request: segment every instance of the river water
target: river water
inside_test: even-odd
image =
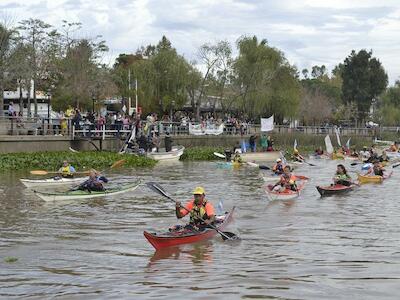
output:
[[[150,170],[119,170],[109,175],[113,181],[120,183],[139,178],[158,182],[177,199],[187,200],[196,184],[204,186],[209,200],[215,204],[223,200],[224,211],[236,206],[234,221],[226,230],[236,233],[243,239],[239,242],[225,242],[219,237],[204,243],[183,246],[177,249],[156,252],[143,236],[143,230],[158,231],[179,223],[174,216],[174,204],[156,194],[143,186],[134,192],[105,198],[44,203],[17,180],[26,173],[0,174],[0,299],[227,299],[382,299],[397,299],[400,285],[400,198],[398,194],[399,174],[395,174],[382,185],[365,185],[346,196],[321,198],[315,188],[315,184],[328,184],[335,170],[335,161],[313,161],[319,166],[300,166],[296,173],[312,177],[301,197],[291,202],[268,201],[262,187],[264,183],[258,170],[244,167],[237,170],[219,168],[212,162],[161,164]],[[8,257],[18,258],[16,262],[6,262]]]

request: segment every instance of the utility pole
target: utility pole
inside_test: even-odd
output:
[[[135,98],[136,96],[135,103],[135,115],[137,118],[138,112],[138,82],[136,77],[135,82],[135,91],[136,91],[135,95],[136,93]]]
[[[131,90],[131,71],[129,68],[128,75],[128,95],[129,93],[128,102],[128,115],[131,115],[131,96],[130,92]]]

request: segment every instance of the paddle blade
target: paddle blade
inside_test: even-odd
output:
[[[113,169],[121,166],[125,164],[126,160],[124,159],[122,159],[117,161],[109,168],[112,169]]]
[[[31,174],[36,175],[47,175],[48,173],[47,171],[43,170],[34,170],[30,171]]]
[[[169,198],[169,197],[165,191],[162,187],[162,186],[155,182],[147,182],[146,185],[153,191],[161,195]]]
[[[227,157],[225,155],[217,152],[214,152],[213,154],[218,157],[221,158],[225,159]]]
[[[396,163],[398,164],[394,164],[392,167],[392,168],[396,168],[396,167],[400,166],[400,163]]]
[[[353,166],[358,165],[358,163],[356,162],[354,162],[349,165]]]
[[[259,165],[255,163],[251,162],[246,162],[249,166],[254,167],[259,167]]]
[[[259,169],[268,170],[270,170],[270,167],[263,165],[259,165]]]
[[[235,234],[231,232],[221,232],[221,236],[224,241],[227,240],[233,241],[236,240],[240,240],[240,237],[239,237]]]

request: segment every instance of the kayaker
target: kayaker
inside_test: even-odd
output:
[[[316,156],[320,156],[324,154],[324,152],[321,146],[315,150],[314,155]]]
[[[389,152],[397,152],[399,151],[398,142],[393,142],[395,143],[391,145],[389,149]]]
[[[363,146],[363,150],[362,151],[361,150],[359,154],[360,156],[360,160],[363,160],[361,161],[366,162],[370,157],[371,156],[369,151],[368,151],[366,146]]]
[[[97,171],[93,170],[91,170],[89,174],[89,178],[78,187],[79,190],[86,190],[90,192],[93,191],[104,191],[105,189],[103,185],[103,183],[107,183],[108,179],[104,176],[100,175]]]
[[[384,176],[384,172],[385,170],[382,166],[380,162],[377,160],[376,159],[373,163],[373,166],[370,168],[368,170],[366,174],[368,176]]]
[[[303,162],[305,161],[304,157],[301,155],[299,153],[298,149],[294,149],[293,153],[292,158],[294,161]]]
[[[334,179],[334,184],[338,184],[346,186],[350,186],[352,183],[351,178],[348,174],[346,169],[343,164],[339,164],[338,166],[337,164],[337,170]]]
[[[274,174],[278,175],[282,175],[284,172],[284,166],[282,162],[282,160],[283,159],[279,158],[276,160],[276,164],[273,166],[272,170],[274,173]]]
[[[193,193],[194,198],[191,200],[184,206],[185,208],[182,207],[181,202],[177,201],[176,204],[176,215],[179,220],[190,213],[190,219],[189,223],[186,227],[190,228],[199,229],[203,229],[207,227],[207,225],[213,223],[215,220],[215,210],[212,204],[205,199],[205,192],[204,188],[199,186],[200,187],[196,187]]]
[[[359,157],[359,153],[357,152],[355,147],[352,147],[351,150],[350,156],[353,157]]]
[[[282,191],[286,190],[287,189],[295,191],[297,191],[296,178],[292,173],[291,175],[291,171],[289,166],[285,166],[284,168],[284,172],[281,176],[279,181],[272,187],[272,190],[276,190],[276,187],[280,186],[279,190]]]
[[[379,161],[382,162],[388,162],[389,160],[389,159],[385,150],[384,151],[383,149],[382,154],[379,158]]]
[[[57,171],[60,173],[61,177],[66,178],[73,178],[75,172],[76,172],[75,168],[68,163],[68,161],[64,160],[63,162],[63,166]]]
[[[239,152],[236,152],[232,160],[233,162],[238,163],[243,163],[243,160]]]

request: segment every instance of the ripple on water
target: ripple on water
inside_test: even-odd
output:
[[[19,172],[0,176],[0,225],[0,298],[17,298],[108,299],[177,299],[182,298],[201,299],[223,298],[264,299],[397,299],[400,277],[398,273],[400,257],[399,207],[400,199],[396,198],[398,178],[397,171],[384,185],[365,185],[351,193],[340,197],[320,198],[315,185],[329,183],[336,162],[316,161],[317,167],[298,167],[297,172],[312,178],[300,198],[290,202],[268,201],[263,190],[263,182],[258,170],[247,168],[237,170],[217,168],[215,163],[180,163],[173,165],[159,165],[153,169],[119,170],[112,173],[113,181],[130,182],[136,177],[158,182],[178,200],[188,200],[194,185],[204,185],[209,200],[216,204],[222,200],[226,210],[236,205],[235,222],[226,230],[238,233],[242,239],[239,243],[224,242],[218,237],[210,241],[155,252],[143,236],[143,230],[159,231],[181,222],[174,217],[174,204],[142,186],[135,193],[89,200],[54,203],[44,203],[18,182]],[[5,257],[17,257],[16,262],[6,264]]]

